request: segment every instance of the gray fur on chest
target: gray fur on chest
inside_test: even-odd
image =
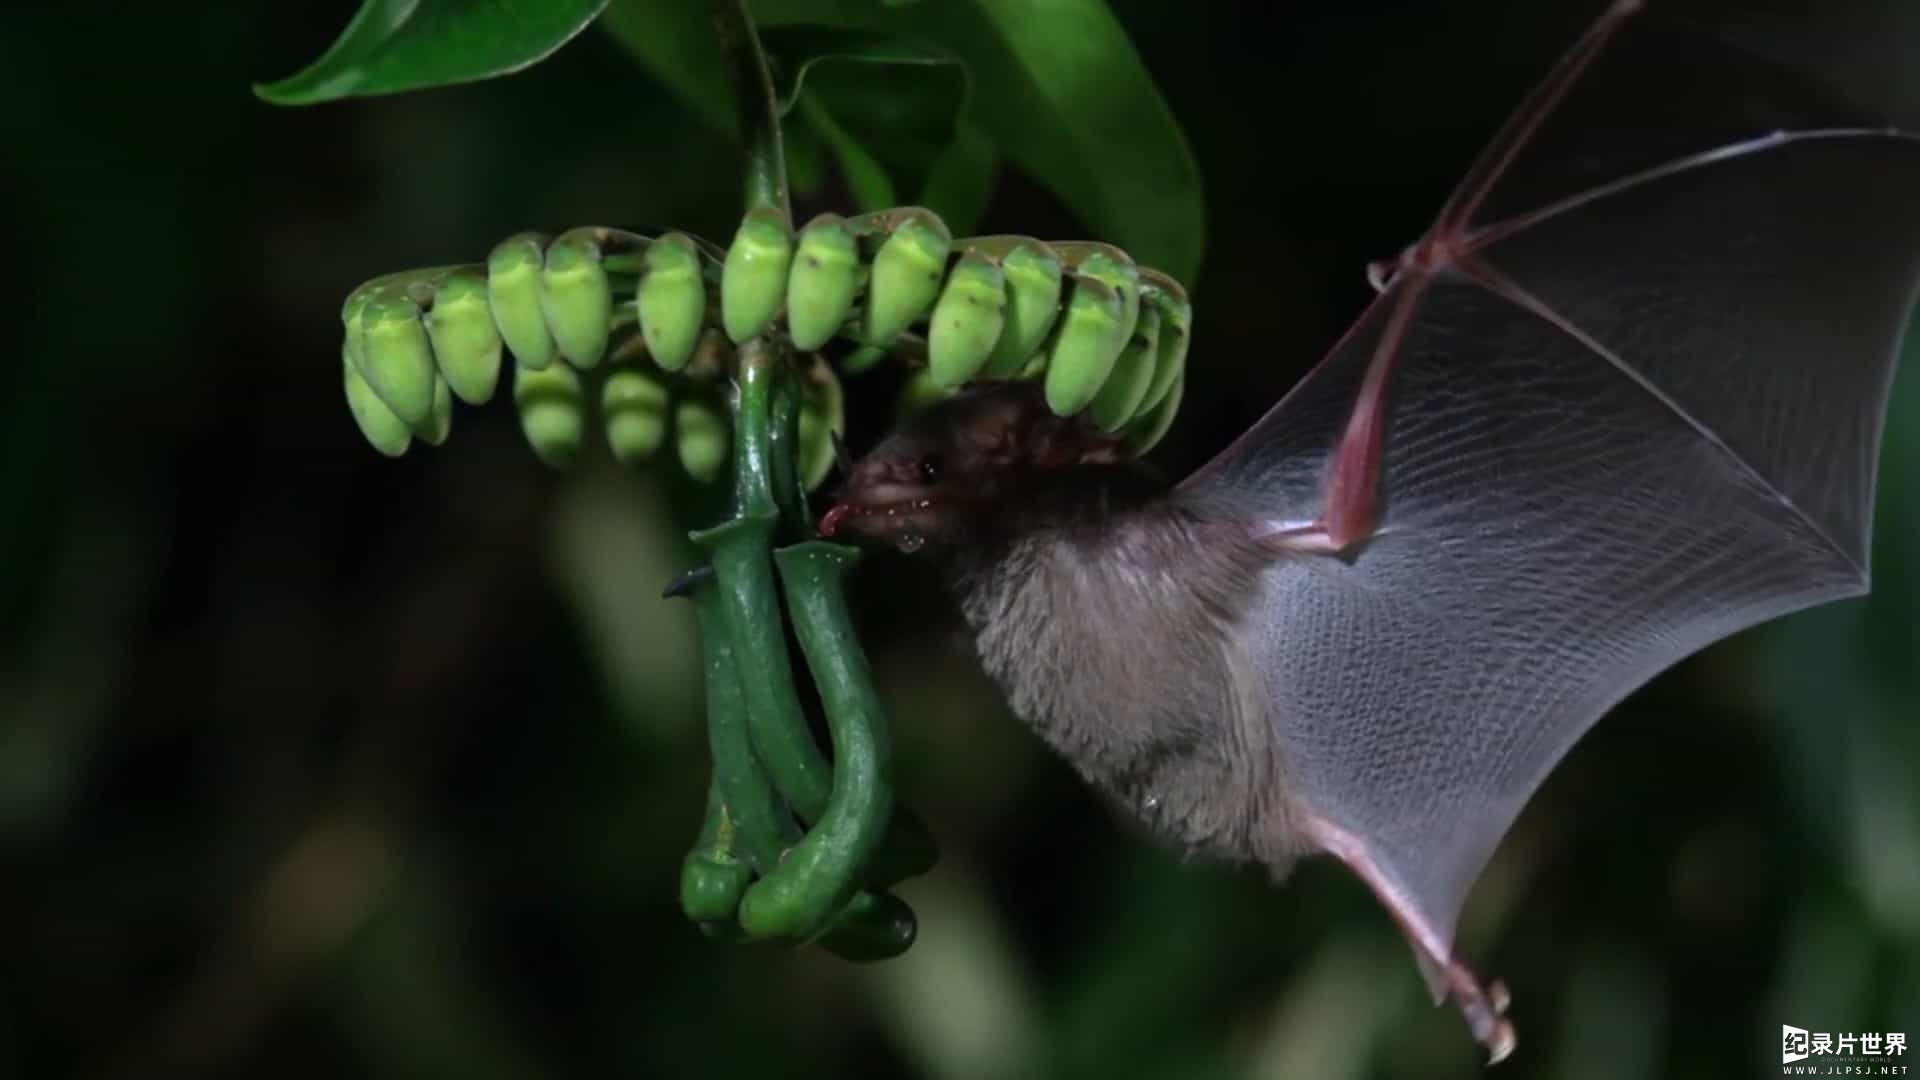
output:
[[[1110,519],[1097,529],[1042,529],[1016,540],[995,563],[962,576],[962,606],[984,666],[1015,712],[1095,786],[1127,806],[1155,832],[1195,853],[1278,864],[1287,855],[1278,769],[1262,698],[1242,646],[1244,607],[1258,590],[1258,564],[1243,553],[1209,551],[1188,534],[1187,525],[1163,512],[1141,511]]]

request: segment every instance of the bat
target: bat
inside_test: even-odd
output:
[[[1920,142],[1866,102],[1875,71],[1847,63],[1843,15],[1797,29],[1779,5],[1748,18],[1655,18],[1630,0],[1609,8],[1500,128],[1417,242],[1370,271],[1379,294],[1322,362],[1222,454],[1169,487],[1086,420],[1054,416],[1030,384],[991,384],[938,404],[854,463],[821,531],[925,553],[946,568],[983,663],[1012,708],[1093,785],[1187,851],[1270,866],[1278,876],[1303,855],[1330,854],[1362,878],[1403,931],[1438,1002],[1450,997],[1496,1062],[1516,1044],[1504,988],[1477,976],[1453,952],[1454,924],[1471,886],[1521,809],[1569,748],[1621,699],[1682,658],[1760,621],[1866,591],[1877,455],[1897,353],[1920,283]]]

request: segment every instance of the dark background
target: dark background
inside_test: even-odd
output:
[[[711,945],[677,914],[676,877],[702,808],[706,768],[689,613],[656,593],[691,557],[672,509],[698,501],[671,473],[622,475],[600,451],[567,476],[536,464],[505,401],[461,413],[448,446],[387,462],[360,441],[340,395],[338,303],[357,282],[389,269],[471,259],[521,227],[666,221],[724,239],[738,210],[733,154],[597,31],[523,76],[455,89],[292,111],[257,103],[247,85],[300,67],[339,30],[349,3],[25,6],[0,29],[0,328],[0,1077],[1144,1076],[1467,1076],[1477,1052],[1452,1010],[1431,1008],[1396,931],[1359,884],[1317,863],[1276,891],[1257,873],[1183,864],[1114,819],[994,701],[940,597],[912,566],[875,564],[862,582],[869,641],[894,716],[902,793],[932,824],[946,852],[938,870],[904,890],[921,915],[921,940],[903,960],[859,969],[825,955]],[[1514,988],[1521,1050],[1502,1076],[1746,1076],[1772,1067],[1777,1026],[1920,1032],[1920,654],[1912,614],[1920,597],[1920,370],[1909,360],[1885,450],[1873,599],[1839,604],[1734,639],[1682,665],[1633,698],[1575,749],[1502,847],[1461,925],[1463,955]],[[1330,344],[1368,296],[1361,267],[1415,237],[1473,151],[1586,17],[1500,5],[1161,5],[1129,0],[1118,10],[1190,137],[1207,186],[1210,229],[1188,403],[1160,458],[1182,470],[1222,447]],[[982,230],[1074,237],[1084,231],[1025,179],[1002,175]]]

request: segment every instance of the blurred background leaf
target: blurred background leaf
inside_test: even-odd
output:
[[[967,192],[984,192],[994,162],[990,152],[968,156],[966,147],[987,145],[981,136],[963,145],[962,127],[971,92],[967,70],[960,60],[897,38],[866,31],[792,26],[769,28],[762,36],[775,77],[775,92],[795,138],[817,140],[834,159],[856,210],[867,212],[906,204],[930,206],[961,236],[972,230],[985,196],[967,199]],[[964,183],[948,179],[945,188],[934,189],[935,169],[968,169],[972,176]]]
[[[923,938],[900,962],[858,969],[818,953],[717,947],[684,923],[675,901],[679,861],[698,827],[707,773],[684,610],[654,597],[692,558],[680,530],[715,514],[714,495],[670,474],[624,475],[597,446],[565,477],[534,463],[507,402],[461,412],[449,447],[388,462],[364,447],[339,397],[337,311],[347,291],[376,272],[472,259],[520,228],[642,221],[728,236],[739,214],[736,158],[723,119],[689,107],[666,66],[634,64],[630,35],[593,34],[514,78],[313,110],[267,110],[245,92],[262,71],[295,70],[339,35],[342,3],[294,0],[271,5],[117,6],[109,23],[26,4],[0,30],[0,133],[17,152],[0,165],[1,322],[11,333],[0,385],[0,1076],[101,1078],[734,1076],[833,1077],[1475,1077],[1484,1071],[1455,1014],[1431,1007],[1395,928],[1349,875],[1316,861],[1277,889],[1260,873],[1183,862],[1119,822],[999,704],[935,585],[914,565],[876,558],[857,582],[865,633],[893,722],[901,793],[934,827],[946,858],[910,888]],[[1773,1067],[1778,1026],[1915,1032],[1920,980],[1912,885],[1920,664],[1920,352],[1908,349],[1883,460],[1873,596],[1798,616],[1687,662],[1635,696],[1577,746],[1498,854],[1462,920],[1462,950],[1513,988],[1522,1044],[1502,1077],[1750,1077]],[[1514,0],[1446,4],[1178,5],[1120,0],[1113,13],[1191,144],[1210,206],[1187,406],[1159,456],[1176,473],[1216,452],[1319,357],[1370,296],[1361,268],[1416,235],[1472,153],[1591,12]],[[978,230],[1094,234],[1087,210],[980,124],[995,156]],[[861,26],[961,54],[992,39],[986,9],[953,0],[849,3],[784,25]],[[611,6],[688,71],[703,71],[704,16],[677,32],[678,0]],[[848,381],[856,447],[877,436],[895,387],[880,373]],[[849,208],[823,157],[820,208]]]
[[[895,192],[965,224],[978,216],[995,153],[1035,180],[1076,215],[1069,234],[1101,236],[1186,282],[1197,272],[1206,232],[1199,173],[1179,126],[1130,40],[1103,0],[1059,0],[1041,6],[1010,0],[881,5],[867,0],[758,0],[750,6],[776,56],[846,57],[832,64],[851,80],[823,99],[807,126],[818,132],[820,115],[830,118],[837,133],[825,136],[846,170],[849,145],[858,147],[847,183],[869,198],[881,195],[866,159],[887,170]],[[702,0],[613,0],[606,25],[686,101],[706,101],[725,91],[678,46],[692,31]],[[947,71],[898,62],[900,56],[951,56],[962,63],[964,109],[946,141],[935,143],[929,122],[945,123],[950,113],[927,104],[927,94],[944,95]],[[806,48],[774,48],[774,42],[807,42]]]
[[[508,74],[539,62],[580,32],[598,15],[607,0],[365,0],[341,35],[317,61],[286,79],[254,87],[263,100],[280,105],[304,105],[333,101],[350,96],[372,96],[461,83]]]

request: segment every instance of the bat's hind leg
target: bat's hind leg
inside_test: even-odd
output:
[[[1338,858],[1363,880],[1401,928],[1437,1000],[1450,996],[1460,1009],[1475,1039],[1488,1049],[1491,1063],[1498,1063],[1511,1054],[1518,1040],[1513,1025],[1505,1015],[1510,999],[1504,985],[1496,981],[1484,986],[1476,975],[1453,957],[1448,935],[1441,934],[1405,892],[1379,866],[1365,841],[1351,832],[1311,814],[1303,823],[1303,833],[1321,850]]]

